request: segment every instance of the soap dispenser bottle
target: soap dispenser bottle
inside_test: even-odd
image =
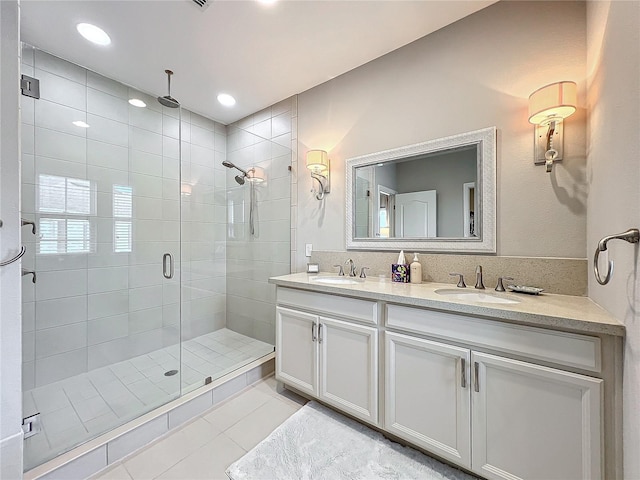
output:
[[[413,261],[410,265],[410,282],[418,284],[422,282],[422,266],[417,257],[418,253],[414,253],[414,257]]]

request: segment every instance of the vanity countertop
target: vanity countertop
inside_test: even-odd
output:
[[[449,312],[476,315],[517,323],[583,332],[625,336],[625,328],[623,324],[587,297],[552,294],[530,295],[510,292],[502,293],[487,288],[486,293],[510,299],[517,299],[520,303],[506,304],[482,303],[443,296],[434,291],[441,289],[456,289],[455,284],[430,283],[414,284],[395,283],[387,279],[368,278],[355,284],[336,284],[316,283],[318,277],[336,277],[331,274],[311,275],[304,272],[269,278],[269,282],[280,286],[387,302],[404,305],[430,308]],[[460,291],[470,291],[481,292],[471,287]]]

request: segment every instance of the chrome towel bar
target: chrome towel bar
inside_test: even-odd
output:
[[[606,251],[608,242],[615,239],[620,239],[632,243],[638,243],[640,240],[640,230],[633,228],[619,234],[606,236],[599,241],[594,256],[594,274],[599,284],[606,285],[610,280],[612,276],[614,266],[613,261],[609,261],[607,272],[604,278],[601,278],[598,265],[599,257],[600,252]]]

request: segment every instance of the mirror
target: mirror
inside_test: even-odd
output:
[[[450,251],[495,253],[495,148],[496,128],[485,129],[362,156],[347,160],[347,200],[346,241],[348,249]]]

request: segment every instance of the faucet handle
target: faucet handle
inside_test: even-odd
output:
[[[466,283],[465,285],[463,274],[459,273],[449,273],[450,276],[459,276],[457,287],[462,288],[466,288]]]
[[[367,267],[362,267],[361,270],[360,274],[360,278],[366,278],[366,275],[365,270],[369,270],[371,268]]]
[[[513,281],[515,279],[511,277],[499,277],[497,282],[497,286],[495,287],[495,291],[501,292],[505,292],[506,291],[503,284],[503,280]]]
[[[339,269],[338,275],[341,276],[345,276],[343,266],[339,264],[335,264],[337,265],[333,265],[333,267],[338,267]]]

